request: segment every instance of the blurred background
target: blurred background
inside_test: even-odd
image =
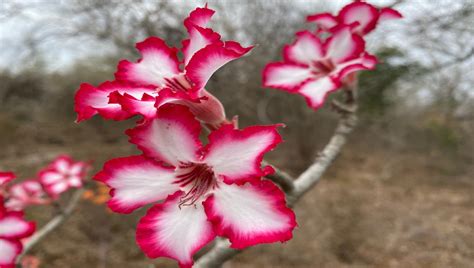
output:
[[[366,38],[368,51],[378,56],[381,61],[376,70],[360,74],[360,123],[343,152],[321,181],[296,207],[299,225],[292,240],[284,244],[257,246],[236,257],[227,267],[472,267],[474,259],[474,92],[472,88],[474,77],[474,6],[472,0],[381,0],[368,2],[381,6],[393,6],[405,16],[403,20],[386,22]],[[74,123],[73,96],[82,81],[97,85],[103,81],[112,79],[119,58],[136,59],[135,43],[149,36],[158,36],[177,47],[186,36],[182,21],[193,8],[204,5],[204,1],[99,0],[0,0],[0,170],[13,170],[22,178],[28,178],[60,153],[68,153],[79,160],[93,159],[95,173],[107,159],[139,153],[122,133],[136,121],[112,122],[97,118],[78,124]],[[246,45],[258,44],[249,55],[225,66],[214,75],[207,88],[224,103],[228,116],[239,115],[241,126],[260,123],[267,124],[282,122],[288,126],[281,131],[286,142],[269,155],[268,161],[296,176],[310,163],[328,140],[335,126],[337,117],[328,106],[316,112],[309,109],[301,97],[261,87],[261,71],[266,63],[281,59],[281,47],[292,41],[295,30],[315,27],[304,23],[307,15],[322,11],[336,12],[349,1],[238,0],[222,1],[209,0],[209,7],[217,11],[210,25],[226,39],[233,39]],[[45,267],[176,267],[174,262],[163,259],[153,261],[145,258],[134,242],[134,227],[144,210],[128,215],[112,214],[105,207],[103,198],[84,199],[71,219],[32,251]],[[53,212],[48,208],[33,208],[27,211],[30,218],[44,223]],[[95,189],[99,198],[103,189]]]

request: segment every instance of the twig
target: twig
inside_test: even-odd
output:
[[[288,196],[288,202],[290,206],[314,186],[320,179],[330,165],[339,154],[346,142],[348,134],[350,134],[356,125],[357,119],[355,114],[351,113],[342,115],[342,116],[334,133],[329,142],[318,156],[313,164],[302,173],[295,182],[295,188],[292,194]]]
[[[234,249],[229,247],[231,243],[226,239],[221,238],[217,238],[214,245],[211,250],[204,255],[194,264],[193,268],[217,268],[221,267],[223,263],[230,259],[241,252],[241,250]]]
[[[265,160],[261,163],[264,165],[269,165],[273,167],[275,171],[273,174],[265,176],[277,184],[287,193],[289,193],[293,191],[294,187],[294,179],[288,174],[286,172],[279,169],[271,165],[267,162]]]
[[[67,220],[74,210],[79,202],[79,201],[85,190],[84,187],[75,191],[75,192],[64,209],[60,211],[60,213],[53,218],[45,225],[32,236],[24,245],[22,253],[18,257],[16,261],[18,266],[21,262],[21,259],[37,244],[41,241],[50,233],[60,226],[63,222]]]

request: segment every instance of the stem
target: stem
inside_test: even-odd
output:
[[[274,168],[275,172],[272,174],[266,176],[266,178],[270,179],[271,180],[280,186],[286,193],[291,193],[294,189],[294,179],[287,173],[273,166],[272,167]],[[264,160],[262,163],[265,166],[270,165],[269,163]]]
[[[230,259],[241,252],[240,250],[233,249],[229,247],[231,243],[226,239],[221,238],[217,238],[214,245],[211,250],[204,255],[194,264],[193,268],[217,268],[221,267],[223,263]]]
[[[16,261],[17,265],[21,268],[21,259],[37,244],[43,240],[46,236],[57,228],[63,223],[67,220],[74,210],[79,202],[79,201],[85,190],[84,187],[75,191],[75,192],[64,209],[59,211],[57,215],[53,218],[45,225],[41,229],[34,233],[34,234],[24,245],[22,253],[18,257]]]
[[[353,130],[357,121],[355,114],[346,114],[341,117],[333,135],[328,143],[324,148],[322,152],[319,153],[314,163],[305,170],[297,179],[294,184],[294,192],[288,196],[288,204],[291,206],[302,196],[313,187],[317,184],[324,173],[338,155],[347,141],[347,137]]]

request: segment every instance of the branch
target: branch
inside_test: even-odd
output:
[[[242,251],[234,249],[229,247],[231,243],[226,239],[221,238],[217,238],[214,245],[211,250],[204,255],[194,264],[193,268],[219,268],[222,264],[236,255]]]
[[[285,193],[289,193],[293,191],[294,187],[294,179],[288,174],[286,172],[279,169],[271,165],[267,162],[265,160],[261,163],[265,166],[269,165],[273,167],[275,171],[274,173],[266,176],[266,178],[270,179],[271,180],[280,186],[285,192]]]
[[[22,253],[18,257],[16,263],[21,267],[20,263],[22,258],[37,244],[43,240],[46,236],[57,228],[63,223],[67,220],[74,210],[79,202],[79,201],[85,190],[85,188],[83,187],[75,191],[68,204],[63,210],[59,210],[59,214],[53,218],[45,225],[41,229],[34,233],[34,234],[25,244]]]
[[[322,152],[319,153],[314,163],[301,174],[295,182],[295,188],[292,194],[288,195],[289,200],[288,201],[290,206],[314,186],[320,179],[324,173],[338,155],[343,147],[346,143],[348,134],[352,132],[357,122],[356,114],[352,113],[348,113],[341,116],[341,117],[334,133],[329,142],[325,147]]]

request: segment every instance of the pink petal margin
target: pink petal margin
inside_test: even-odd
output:
[[[0,172],[0,187],[1,187],[16,178],[15,174],[12,172]]]
[[[138,149],[142,151],[146,157],[155,158],[168,164],[177,166],[180,161],[186,161],[195,160],[197,156],[197,152],[202,146],[199,136],[201,131],[201,126],[199,122],[189,110],[186,106],[168,103],[162,106],[158,109],[156,117],[149,121],[132,129],[127,129],[126,134],[130,137],[129,142],[136,145]],[[183,135],[177,138],[176,135]]]
[[[228,224],[228,219],[218,210],[216,204],[217,200],[214,194],[209,196],[203,203],[209,221],[211,221],[217,235],[229,238],[232,248],[241,249],[259,244],[265,243],[284,242],[289,240],[293,237],[292,232],[297,225],[295,214],[291,209],[286,206],[285,195],[273,182],[266,180],[250,183],[240,186],[233,185],[235,187],[246,187],[241,191],[254,191],[258,193],[260,197],[270,204],[272,210],[287,220],[286,226],[280,230],[276,231],[260,232],[256,231],[251,234],[242,233],[238,226],[239,221]],[[256,221],[265,221],[265,215],[254,215]]]
[[[93,178],[95,180],[104,183],[111,189],[109,193],[111,197],[107,202],[108,207],[113,211],[117,213],[129,214],[135,210],[144,206],[145,205],[164,199],[164,197],[157,194],[155,199],[148,198],[137,200],[128,201],[128,203],[116,197],[116,189],[111,185],[111,181],[115,180],[119,177],[121,172],[136,168],[137,169],[149,169],[160,170],[164,172],[173,170],[173,167],[165,167],[152,159],[141,156],[133,156],[111,159],[104,164],[103,169],[96,174]],[[158,176],[155,180],[161,180]],[[140,185],[140,181],[137,181],[137,185]],[[121,188],[126,188],[127,185]]]
[[[140,219],[136,233],[136,240],[138,245],[149,258],[165,257],[176,260],[181,268],[191,268],[193,264],[192,256],[203,247],[214,239],[216,235],[213,230],[212,225],[206,220],[206,216],[202,214],[198,216],[198,222],[189,222],[196,219],[184,218],[181,220],[171,217],[173,213],[179,212],[183,209],[191,209],[200,214],[199,210],[205,213],[200,203],[197,208],[191,207],[178,208],[179,199],[185,192],[179,191],[174,194],[169,196],[164,203],[155,205],[148,210],[146,215]],[[159,228],[167,222],[177,228],[181,228],[182,221],[187,221],[190,225],[185,227],[182,233],[173,232],[172,235],[181,236],[171,240],[174,244],[167,243],[166,239],[171,239],[162,235]],[[191,227],[195,227],[202,223],[202,229],[193,231]],[[189,229],[191,237],[182,237]],[[189,252],[184,253],[179,251],[187,249]],[[183,246],[187,243],[191,243],[190,247]],[[194,238],[198,233],[200,236]],[[182,248],[172,248],[175,247],[184,247]]]
[[[237,129],[231,124],[226,124],[211,133],[208,137],[209,143],[203,148],[204,162],[212,166],[216,175],[221,176],[224,182],[229,184],[234,183],[241,184],[275,172],[272,167],[267,166],[262,169],[261,164],[264,154],[274,149],[277,145],[283,141],[277,130],[278,127],[285,126],[281,124],[266,126],[251,126],[241,130]],[[258,138],[254,144],[247,144],[246,142],[254,138]],[[235,171],[236,167],[239,167],[238,175]]]
[[[0,235],[0,238],[11,239],[20,239],[25,238],[30,236],[35,232],[36,228],[36,223],[34,222],[29,222],[25,220],[24,219],[24,213],[21,211],[11,211],[5,213],[1,215],[0,222],[5,219],[8,218],[12,219],[18,223],[24,224],[24,229],[15,233],[9,234],[4,234]]]

